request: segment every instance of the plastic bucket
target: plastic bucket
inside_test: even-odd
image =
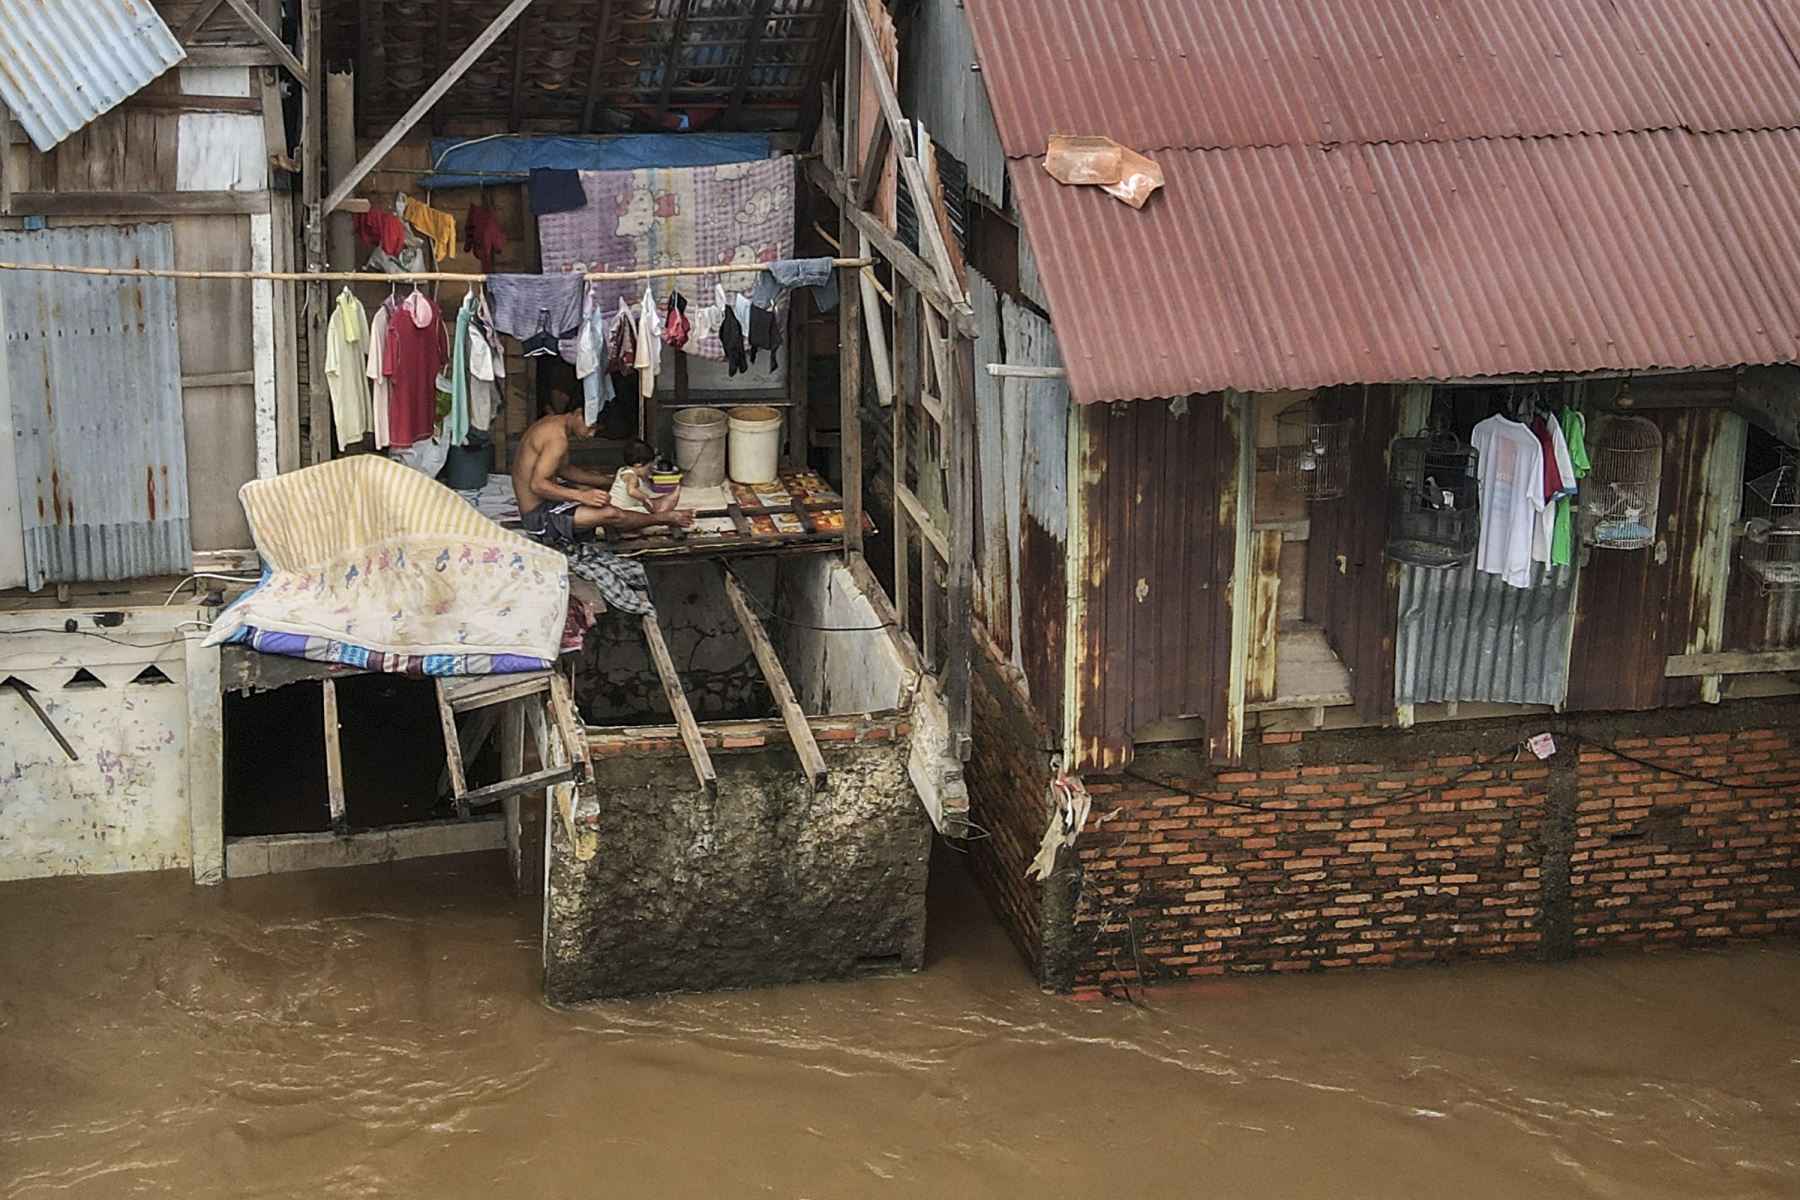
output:
[[[678,410],[672,418],[677,465],[685,472],[684,481],[688,487],[701,488],[714,487],[723,483],[725,478],[728,419],[724,413],[710,407]]]
[[[729,414],[729,471],[732,481],[752,485],[764,484],[777,480],[782,418],[778,410],[760,404],[733,408]]]

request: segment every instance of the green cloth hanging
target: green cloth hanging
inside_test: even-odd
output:
[[[1567,406],[1561,414],[1560,421],[1572,465],[1578,481],[1585,477],[1592,467],[1585,445],[1585,418],[1579,410]],[[1552,566],[1569,566],[1572,562],[1572,497],[1564,496],[1556,500],[1551,560]]]

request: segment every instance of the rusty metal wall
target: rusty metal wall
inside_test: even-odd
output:
[[[1573,614],[1575,568],[1536,568],[1532,588],[1512,588],[1496,576],[1476,570],[1472,562],[1456,569],[1433,570],[1410,566],[1400,567],[1399,615],[1395,655],[1395,703],[1406,704],[1453,701],[1479,701],[1552,705],[1561,704],[1567,682],[1567,651]]]
[[[18,0],[7,4],[0,25],[0,102],[16,116],[34,145],[43,152],[141,88],[184,58],[184,52],[150,0]]]
[[[10,271],[0,273],[0,302],[5,305],[6,352],[28,584],[33,590],[48,583],[126,578],[186,572],[190,562],[189,504],[174,286],[172,280]],[[91,266],[173,267],[173,236],[168,224],[74,227],[22,233],[0,232],[0,259]]]
[[[936,142],[966,166],[969,188],[997,209],[1005,209],[1006,158],[988,99],[963,5],[955,0],[921,0],[903,31],[900,59],[901,97],[907,115],[921,122]]]
[[[1066,575],[1068,528],[1068,427],[1070,400],[1066,382],[1058,379],[1014,379],[1008,405],[1017,415],[1009,443],[1008,472],[1016,471],[1016,510],[1007,532],[1012,539],[1012,599],[1014,662],[1024,673],[1030,698],[1053,730],[1062,726],[1066,669]],[[1056,367],[1063,365],[1051,324],[1006,296],[1001,305],[1008,364]]]
[[[1399,572],[1385,557],[1387,498],[1386,452],[1396,430],[1396,389],[1390,386],[1328,389],[1314,397],[1322,413],[1351,420],[1351,463],[1345,496],[1309,504],[1310,529],[1307,544],[1306,618],[1322,628],[1332,649],[1351,673],[1353,695],[1358,713],[1366,720],[1381,721],[1391,716],[1394,702],[1394,668]]]
[[[1074,638],[1075,745],[1066,749],[1071,770],[1114,771],[1130,763],[1133,732],[1158,719],[1182,716],[1202,717],[1212,758],[1228,756],[1227,728],[1231,650],[1231,586],[1237,519],[1237,438],[1220,396],[1083,408],[1078,412],[1083,444],[1078,479],[1081,534],[1081,619]]]

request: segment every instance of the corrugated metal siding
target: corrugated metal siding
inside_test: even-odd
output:
[[[0,96],[39,150],[47,150],[133,93],[183,59],[184,52],[149,0],[8,0],[0,24]]]
[[[1085,549],[1085,612],[1075,637],[1076,744],[1067,751],[1070,770],[1112,771],[1130,762],[1133,733],[1151,721],[1178,716],[1202,717],[1214,758],[1225,752],[1231,653],[1231,578],[1235,553],[1237,441],[1225,407],[1217,397],[1196,397],[1177,414],[1170,403],[1157,401],[1081,411],[1085,443],[1080,479]]]
[[[1740,568],[1734,569],[1728,606],[1724,649],[1750,651],[1800,648],[1800,590],[1763,592],[1757,582]]]
[[[1168,185],[1142,212],[1091,188],[1064,188],[1032,162],[1015,163],[1014,190],[1059,328],[1075,398],[1087,402],[1239,389],[1269,391],[1332,385],[1551,371],[1700,369],[1800,360],[1800,202],[1790,181],[1800,177],[1800,130],[1719,136],[1669,132],[1607,137],[1163,153]],[[1137,303],[1153,306],[1153,322],[1120,319]]]
[[[1012,382],[1010,405],[1017,412],[1015,449],[1018,455],[1015,518],[1009,528],[1014,566],[1011,579],[1014,662],[1025,674],[1030,697],[1050,728],[1061,730],[1066,664],[1066,577],[1068,522],[1068,471],[1067,442],[1070,399],[1065,381],[1017,379]],[[1001,299],[1007,363],[1053,367],[1063,365],[1050,324],[1006,296]]]
[[[1399,617],[1395,655],[1395,702],[1402,705],[1461,700],[1552,705],[1561,704],[1567,681],[1567,648],[1573,614],[1574,568],[1536,568],[1532,588],[1516,589],[1470,565],[1438,571],[1403,565],[1400,569]]]
[[[903,33],[904,45],[899,59],[905,112],[922,123],[937,143],[966,165],[969,188],[997,209],[1005,206],[1006,161],[982,77],[978,69],[973,40],[962,5],[951,0],[925,0],[917,6]]]
[[[1386,455],[1397,426],[1395,389],[1388,386],[1334,389],[1315,397],[1323,412],[1352,421],[1351,466],[1345,496],[1311,503],[1305,607],[1307,619],[1321,626],[1332,649],[1351,673],[1351,690],[1359,716],[1371,721],[1385,721],[1393,709],[1398,573],[1385,557],[1387,490]]]
[[[0,303],[5,303],[6,351],[29,584],[129,578],[187,571],[190,563],[189,508],[173,281],[169,280],[11,271],[0,273]],[[94,266],[173,267],[173,236],[168,224],[129,227],[95,226],[0,234],[0,259]]]
[[[1468,0],[1454,4],[1416,0],[1144,0],[1101,4],[1090,0],[968,0],[969,21],[1008,156],[1041,155],[1052,133],[1104,134],[1143,150],[1521,137],[1687,127],[1699,131],[1800,125],[1800,75],[1783,33],[1800,34],[1800,18],[1792,4],[1745,0],[1631,0]]]
[[[1015,649],[1012,601],[1013,558],[1008,526],[1016,524],[1019,511],[1017,470],[1007,468],[1018,460],[1008,452],[1010,422],[1001,397],[1001,381],[987,372],[985,364],[1003,361],[1002,327],[998,292],[986,278],[971,268],[967,273],[970,303],[977,318],[974,383],[976,490],[977,505],[975,608],[999,648],[1010,654]]]

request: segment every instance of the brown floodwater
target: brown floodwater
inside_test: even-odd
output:
[[[959,1197],[1792,1197],[1800,1195],[1800,947],[1790,943],[1538,965],[1491,965],[1247,981],[1152,994],[1146,1004],[1082,1004],[1040,995],[952,860],[937,871],[929,968],[908,977],[553,1010],[538,1000],[534,906],[511,896],[499,855],[240,881],[201,890],[176,873],[0,884],[0,1194],[7,1198],[169,1195],[188,1197]]]

